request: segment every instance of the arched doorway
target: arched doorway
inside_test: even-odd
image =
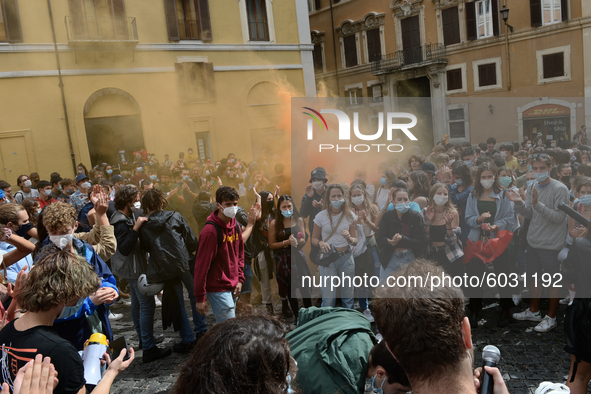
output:
[[[517,108],[519,141],[526,137],[530,138],[536,137],[538,133],[542,133],[543,141],[547,146],[551,146],[551,141],[557,139],[560,134],[564,135],[570,139],[576,132],[576,127],[577,103],[558,99],[543,98]]]
[[[117,164],[117,153],[120,148],[129,153],[145,147],[140,115],[140,109],[136,100],[125,91],[114,88],[106,88],[98,91],[89,97],[84,108],[84,120],[90,157],[92,166],[101,163]]]

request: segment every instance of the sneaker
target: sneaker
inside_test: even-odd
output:
[[[158,297],[157,295],[153,296],[155,297],[155,307],[158,308],[158,307],[162,307],[162,303]]]
[[[566,296],[566,297],[560,300],[559,303],[559,304],[564,305],[568,305],[570,301],[570,296]]]
[[[367,318],[370,323],[373,323],[375,320],[370,310],[371,309],[366,309],[363,311],[363,315]]]
[[[156,346],[155,347],[143,351],[142,360],[143,363],[148,363],[168,356],[172,354],[172,349],[168,348],[163,349]]]
[[[109,316],[108,317],[110,321],[115,321],[120,320],[122,319],[124,315],[120,313],[116,314],[112,312],[109,312]]]
[[[527,309],[523,312],[517,313],[513,313],[512,315],[513,319],[525,321],[523,320],[534,321],[538,321],[538,322],[542,320],[542,317],[541,312],[534,313],[530,311],[529,307],[528,309]]]
[[[197,342],[196,340],[191,341],[193,342],[187,343],[180,342],[173,345],[173,351],[179,353],[190,353],[193,349],[195,346]]]
[[[551,330],[557,327],[557,325],[556,318],[550,318],[550,317],[546,315],[539,324],[535,327],[534,326],[534,331],[543,333]]]

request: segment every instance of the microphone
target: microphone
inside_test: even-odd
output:
[[[560,202],[557,208],[564,212],[569,216],[575,220],[580,223],[585,227],[589,227],[589,220],[570,207],[570,206],[562,202]]]
[[[500,351],[496,346],[491,345],[487,345],[483,350],[482,356],[483,360],[483,367],[481,384],[480,389],[480,394],[493,394],[494,387],[494,383],[492,375],[491,375],[484,370],[484,366],[495,367],[500,360],[501,356]]]

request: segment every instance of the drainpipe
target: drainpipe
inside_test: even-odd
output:
[[[330,4],[331,22],[332,30],[333,46],[334,56],[335,70],[337,89],[337,97],[341,96],[340,95],[340,89],[338,71],[337,56],[336,45],[335,28],[334,24],[333,5],[333,0],[330,0]]]
[[[507,85],[508,91],[511,91],[511,76],[510,59],[509,44],[508,40],[509,28],[507,22],[505,22],[505,46],[507,62]],[[505,8],[507,5],[507,0],[504,0],[503,5]]]
[[[54,24],[52,11],[51,4],[51,0],[47,0],[47,4],[48,8],[49,16],[52,32],[54,47],[54,51],[56,58],[57,67],[59,80],[59,85],[60,89],[65,122],[69,145],[74,174],[78,173],[77,172],[77,167],[76,162],[71,135],[70,127],[65,98],[64,87],[62,78],[60,61],[56,38],[55,28]]]

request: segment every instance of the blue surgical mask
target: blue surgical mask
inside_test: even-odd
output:
[[[387,208],[387,209],[385,210],[390,211],[395,209],[395,207],[393,203],[390,203]]]
[[[532,168],[532,166],[530,165],[528,165],[528,170],[529,172]]]
[[[395,209],[401,213],[406,213],[410,208],[410,204],[406,203],[399,203],[401,204],[396,204]]]
[[[586,206],[590,206],[591,204],[591,194],[589,195],[583,195],[579,198],[579,202],[584,205]]]
[[[143,172],[143,167],[137,167],[137,171],[139,172]]]
[[[157,176],[155,175],[150,175],[150,179],[153,181],[156,181],[157,180]]]
[[[510,185],[512,181],[512,178],[508,176],[502,176],[504,177],[500,177],[499,182],[502,187],[506,187]]]
[[[344,204],[345,200],[343,199],[336,201],[331,201],[331,204],[333,208],[338,209]]]
[[[458,180],[455,180],[456,185],[461,186],[463,185],[463,181],[460,179],[456,179]]]
[[[106,174],[110,174],[109,175],[113,173],[113,171],[114,170],[110,169],[106,171],[108,173]]]
[[[536,179],[536,181],[541,182],[543,182],[547,180],[548,176],[548,172],[547,171],[545,172],[538,173],[534,172],[534,175]]]
[[[536,180],[531,180],[527,181],[527,184],[528,186],[536,182]]]
[[[463,162],[469,167],[472,167],[473,164],[471,160],[467,160]]]
[[[186,182],[189,181],[190,177],[185,175],[185,176],[182,177],[182,180]]]
[[[284,217],[289,218],[293,215],[293,210],[282,210],[281,212]]]
[[[387,181],[386,177],[381,177],[380,182],[381,185],[384,186],[386,185]]]
[[[371,377],[371,389],[374,393],[383,394],[383,386],[386,379],[384,378],[380,387],[380,388],[375,387],[375,379],[377,375],[377,374]]]

